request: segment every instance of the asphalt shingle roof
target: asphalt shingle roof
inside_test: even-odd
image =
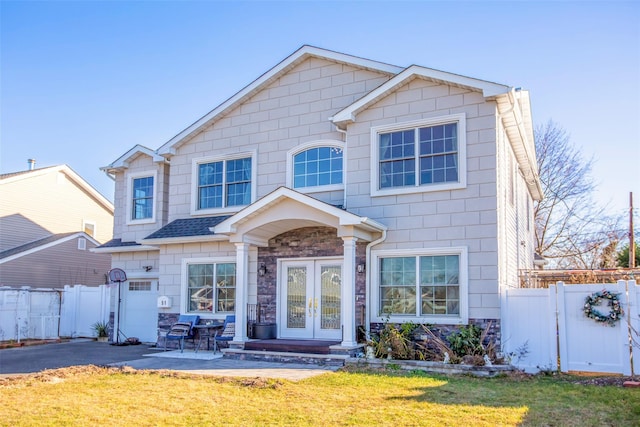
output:
[[[179,219],[173,221],[145,238],[144,240],[170,238],[214,235],[215,234],[208,229],[214,227],[231,216],[227,215],[225,216],[219,216],[195,218]]]
[[[74,234],[76,234],[79,232],[70,232],[66,233],[56,234],[31,242],[9,249],[0,252],[0,259],[15,255],[32,249],[57,241]]]
[[[97,247],[98,248],[112,248],[119,247],[138,246],[142,246],[138,243],[133,241],[130,241],[122,242],[122,240],[118,238],[117,239],[113,239]]]

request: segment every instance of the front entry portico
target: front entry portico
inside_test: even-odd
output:
[[[275,281],[278,289],[277,310],[278,336],[284,338],[315,339],[339,339],[344,347],[356,347],[355,292],[356,270],[356,245],[358,241],[371,242],[383,235],[386,229],[383,225],[287,188],[281,187],[214,227],[214,233],[229,236],[229,241],[235,243],[237,272],[236,283],[236,334],[233,342],[240,345],[247,340],[247,322],[246,309],[249,292],[249,277],[257,277],[257,263],[249,261],[250,247],[267,248],[271,238],[290,231],[307,227],[328,227],[335,230],[334,237],[342,241],[341,253],[336,253],[328,260],[319,249],[317,254],[308,254],[304,259],[278,258]],[[322,246],[323,241],[318,241],[318,249]]]

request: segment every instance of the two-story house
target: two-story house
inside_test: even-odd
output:
[[[95,247],[112,239],[114,206],[103,196],[67,165],[35,168],[35,162],[31,161],[31,167],[27,170],[0,175],[0,285],[62,288],[66,285],[81,284],[91,286],[104,284],[111,262],[111,256],[90,252]]]
[[[237,318],[234,346],[247,342],[247,306],[258,303],[264,320],[276,323],[278,338],[335,340],[347,348],[356,346],[358,324],[367,328],[385,321],[424,323],[453,326],[491,322],[499,332],[502,289],[518,286],[518,269],[532,267],[534,260],[532,202],[542,197],[537,171],[528,92],[500,84],[418,66],[400,67],[305,45],[154,151],[138,145],[102,169],[116,178],[114,239],[97,250],[112,253],[112,266],[124,269],[130,280],[125,288],[122,329],[144,324],[145,340],[154,340],[157,327],[171,322],[180,314],[198,314],[204,319],[221,319],[233,312]],[[164,296],[165,306],[158,309],[155,298]]]

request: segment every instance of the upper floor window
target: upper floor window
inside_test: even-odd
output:
[[[372,176],[372,194],[376,195],[459,188],[465,187],[466,166],[465,153],[465,126],[463,113],[442,118],[375,128],[371,131],[374,140],[372,156],[377,164]]]
[[[288,153],[287,160],[288,164],[287,167],[288,182],[291,188],[307,191],[323,191],[338,190],[343,188],[343,148],[344,144],[340,141],[326,140],[321,141],[316,141],[300,146],[296,147]]]
[[[134,220],[151,218],[153,213],[153,206],[154,182],[153,177],[143,177],[134,179],[133,182],[132,219]]]
[[[155,189],[156,173],[143,172],[129,175],[128,198],[128,211],[127,222],[131,224],[136,223],[147,223],[155,221]]]
[[[293,157],[294,168],[293,187],[299,188],[332,185],[333,184],[342,184],[343,162],[343,152],[342,148],[336,147],[318,147],[306,150],[298,154]]]
[[[203,159],[195,163],[195,177],[196,181],[195,202],[195,211],[215,210],[249,205],[253,198],[254,185],[251,184],[255,179],[252,165],[253,161],[252,156],[246,156],[231,158]]]

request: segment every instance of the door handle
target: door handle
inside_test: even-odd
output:
[[[317,317],[318,301],[316,297],[314,300],[314,317]]]
[[[308,316],[311,317],[312,317],[312,306],[313,308],[312,302],[312,298],[309,298],[308,307]]]

